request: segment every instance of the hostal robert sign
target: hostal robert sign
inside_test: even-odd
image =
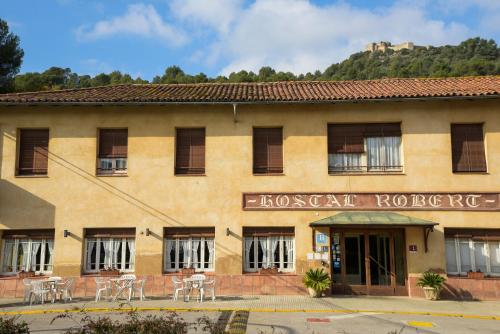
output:
[[[248,210],[371,210],[432,210],[485,211],[500,211],[499,193],[243,193],[243,209]]]

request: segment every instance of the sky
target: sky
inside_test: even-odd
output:
[[[156,75],[162,75],[167,66],[178,65],[187,73],[194,74],[202,72],[210,76],[223,75],[244,69],[256,71],[263,66],[270,66],[278,70],[300,73],[322,71],[331,64],[344,60],[351,54],[363,50],[366,44],[380,40],[396,43],[411,41],[418,45],[453,45],[471,37],[482,37],[500,42],[500,0],[351,0],[333,1],[321,0],[131,0],[0,0],[0,17],[8,22],[11,30],[20,37],[25,54],[21,72],[41,72],[52,66],[69,67],[75,73],[92,75],[117,70],[150,80]]]

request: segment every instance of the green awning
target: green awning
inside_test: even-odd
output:
[[[439,224],[434,222],[404,215],[392,212],[344,212],[310,223],[311,227],[329,226],[348,225],[372,225],[392,227],[397,226],[413,226],[432,227]]]

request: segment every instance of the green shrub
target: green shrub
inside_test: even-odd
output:
[[[14,316],[16,317],[6,318],[1,318],[0,316],[0,334],[28,334],[30,333],[28,325],[25,321],[17,322],[19,316]]]
[[[437,289],[440,289],[443,285],[446,279],[442,276],[436,273],[435,273],[428,271],[423,273],[422,277],[420,277],[419,281],[418,279],[417,286],[424,287],[429,287]]]
[[[312,289],[317,292],[321,292],[329,288],[331,283],[330,277],[326,271],[325,273],[321,267],[321,269],[317,268],[318,269],[309,269],[306,273],[303,279],[303,282],[306,287]]]

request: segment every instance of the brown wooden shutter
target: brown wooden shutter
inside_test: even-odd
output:
[[[452,153],[452,160],[453,172],[486,172],[486,162],[484,146],[484,142],[482,124],[451,124],[451,131]]]
[[[164,227],[164,237],[176,238],[183,237],[215,237],[215,227]]]
[[[354,153],[364,153],[364,139],[363,135],[364,131],[364,124],[330,124],[328,127],[328,153],[331,154]]]
[[[205,174],[205,128],[194,128],[192,129],[176,129],[176,148],[175,171],[176,174]]]
[[[365,137],[396,137],[401,135],[400,123],[371,123],[365,125],[365,129],[364,134]]]
[[[258,236],[256,237],[263,236],[261,237],[268,236],[293,236],[295,235],[294,231],[294,227],[278,227],[272,226],[274,227],[243,227],[243,236],[249,237],[254,236]]]
[[[88,228],[86,229],[85,230],[85,237],[89,238],[90,237],[123,237],[130,238],[135,237],[136,233],[136,229],[134,228]]]
[[[283,135],[282,128],[254,128],[253,135],[253,173],[258,174],[283,173]]]
[[[22,129],[20,132],[20,144],[19,148],[18,171],[18,175],[46,175],[48,166],[48,153],[49,131],[48,129]]]
[[[128,129],[100,129],[99,134],[99,158],[127,158],[128,136]]]

